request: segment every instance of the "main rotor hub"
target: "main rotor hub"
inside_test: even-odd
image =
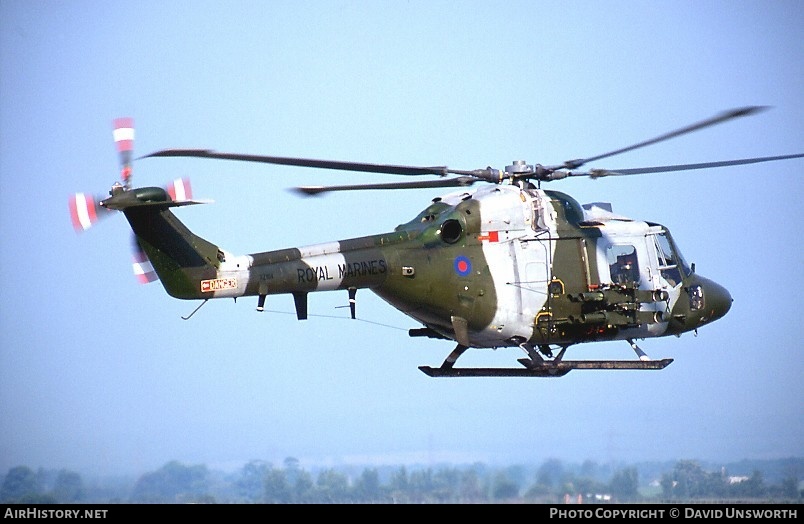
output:
[[[523,160],[515,160],[512,165],[505,166],[505,172],[512,175],[517,175],[530,174],[534,173],[534,166],[528,164]]]

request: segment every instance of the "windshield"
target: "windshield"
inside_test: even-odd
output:
[[[654,235],[654,238],[659,265],[662,276],[670,285],[674,286],[680,283],[683,276],[689,276],[692,272],[671,237],[669,231],[666,230]]]

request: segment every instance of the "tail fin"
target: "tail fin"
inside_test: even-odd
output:
[[[170,208],[203,202],[188,200],[174,201],[164,189],[155,187],[128,190],[115,195],[103,202],[103,207],[120,210],[124,213],[136,236],[139,244],[144,251],[168,294],[176,298],[187,299],[203,298],[198,281],[215,277],[222,253],[217,246],[194,234],[171,212]]]

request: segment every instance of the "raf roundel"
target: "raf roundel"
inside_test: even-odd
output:
[[[465,256],[461,255],[456,258],[454,262],[454,268],[457,274],[461,276],[468,276],[471,272],[471,261]]]

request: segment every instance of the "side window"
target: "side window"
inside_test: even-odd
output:
[[[681,274],[677,260],[669,240],[664,232],[654,236],[659,267],[662,276],[673,288],[681,282]]]
[[[619,284],[633,283],[639,281],[639,267],[635,247],[632,245],[612,245],[607,248],[607,261],[609,265],[611,278],[612,283]]]

